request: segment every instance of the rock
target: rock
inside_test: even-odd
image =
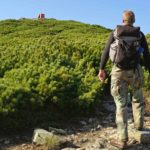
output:
[[[105,124],[109,124],[109,121],[104,120],[103,123]]]
[[[63,148],[65,149],[60,149],[63,150],[85,150],[85,148]]]
[[[93,132],[97,130],[96,129],[94,128],[89,131]]]
[[[84,121],[80,121],[81,124],[85,126],[86,125],[88,124]]]
[[[109,114],[106,118],[106,120],[112,120],[113,118],[112,114]]]
[[[134,118],[129,118],[128,120],[128,124],[132,124],[134,122],[133,119]]]
[[[82,138],[78,141],[80,145],[81,144],[88,142],[88,138]]]
[[[98,124],[96,128],[97,129],[101,129],[102,127],[102,126]]]
[[[73,130],[69,130],[69,129],[65,132],[68,134],[73,134],[75,132]]]
[[[84,148],[78,148],[75,150],[87,150]]]
[[[5,145],[6,143],[6,145],[10,143],[10,142],[7,138],[4,142]]]
[[[89,118],[88,122],[91,123],[93,122],[93,118]]]
[[[31,149],[31,146],[28,144],[22,144],[22,149],[20,150],[26,150]]]
[[[76,148],[63,148],[65,149],[61,149],[64,150],[76,150]]]
[[[134,139],[132,139],[128,141],[128,145],[132,145],[137,143],[138,142]]]
[[[56,147],[60,145],[61,142],[62,144],[62,139],[59,137],[50,132],[47,131],[43,129],[36,129],[35,131],[34,129],[33,141],[32,139],[33,143],[34,143],[38,145],[43,145],[51,148]]]
[[[129,135],[130,137],[135,139],[136,140],[140,143],[145,144],[150,144],[150,130],[147,130],[139,131],[135,129],[129,127]]]
[[[109,112],[114,112],[115,110],[115,106],[111,104],[107,103],[106,103],[102,106]]]
[[[52,127],[47,128],[50,129],[48,130],[54,132],[52,133],[61,134],[67,134],[67,132],[65,130],[61,129],[54,128]]]

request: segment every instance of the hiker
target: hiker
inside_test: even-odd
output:
[[[143,72],[141,64],[141,55],[143,55],[145,68],[150,72],[150,54],[148,49],[148,45],[144,34],[140,31],[140,27],[133,26],[135,20],[135,16],[133,11],[128,10],[123,12],[122,19],[122,25],[118,25],[111,33],[105,48],[103,51],[100,62],[100,67],[98,76],[101,81],[105,81],[105,73],[104,69],[108,59],[110,55],[110,57],[113,62],[113,65],[111,73],[111,95],[113,96],[116,107],[116,119],[118,138],[116,139],[111,139],[110,143],[115,146],[122,149],[127,147],[128,136],[127,125],[127,105],[128,89],[130,85],[132,92],[132,107],[134,123],[134,127],[138,130],[142,130],[144,123],[144,104],[142,88],[143,84]],[[150,82],[150,73],[148,79]]]

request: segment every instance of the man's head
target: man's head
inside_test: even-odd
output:
[[[135,21],[135,15],[133,11],[127,10],[123,12],[122,18],[123,24],[126,24],[133,25],[133,24]]]

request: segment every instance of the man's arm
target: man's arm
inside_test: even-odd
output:
[[[101,60],[100,61],[99,74],[98,73],[99,78],[101,81],[105,80],[105,73],[104,69],[109,57],[109,52],[111,43],[113,43],[114,39],[113,35],[113,31],[110,35],[106,45],[102,53]]]
[[[110,35],[106,45],[102,53],[101,60],[100,61],[100,65],[99,69],[104,69],[106,64],[109,57],[109,52],[111,43],[114,41],[113,33],[113,31]]]

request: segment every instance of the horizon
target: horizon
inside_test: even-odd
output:
[[[131,1],[127,0],[126,2],[115,1],[111,0],[100,0],[102,1],[94,0],[90,1],[82,0],[83,1],[78,0],[70,2],[71,1],[65,0],[54,0],[56,1],[50,0],[39,0],[37,1],[33,0],[29,0],[23,1],[15,0],[11,3],[10,4],[10,0],[2,0],[0,3],[1,7],[2,5],[0,16],[0,20],[15,19],[25,18],[30,19],[34,19],[38,17],[38,14],[43,13],[45,14],[45,18],[49,19],[52,18],[59,20],[72,20],[83,23],[88,24],[95,25],[99,25],[112,30],[114,29],[116,25],[121,24],[122,24],[122,14],[124,10],[131,10],[135,13],[136,19],[135,26],[140,26],[143,33],[146,34],[150,33],[150,23],[147,18],[148,18],[149,11],[150,5],[150,1],[146,0],[140,1],[133,0]]]
[[[71,21],[78,22],[82,24],[93,25],[97,25],[105,28],[109,30],[113,30],[114,29],[108,28],[106,27],[98,24],[94,24],[82,22],[77,20],[64,20],[53,18],[46,18],[45,16],[45,19],[54,19],[58,21]],[[24,17],[20,18],[16,18],[18,19],[12,18],[0,20],[1,21],[14,20],[18,21],[17,20],[25,19],[38,20],[38,17],[34,18],[29,18]]]

